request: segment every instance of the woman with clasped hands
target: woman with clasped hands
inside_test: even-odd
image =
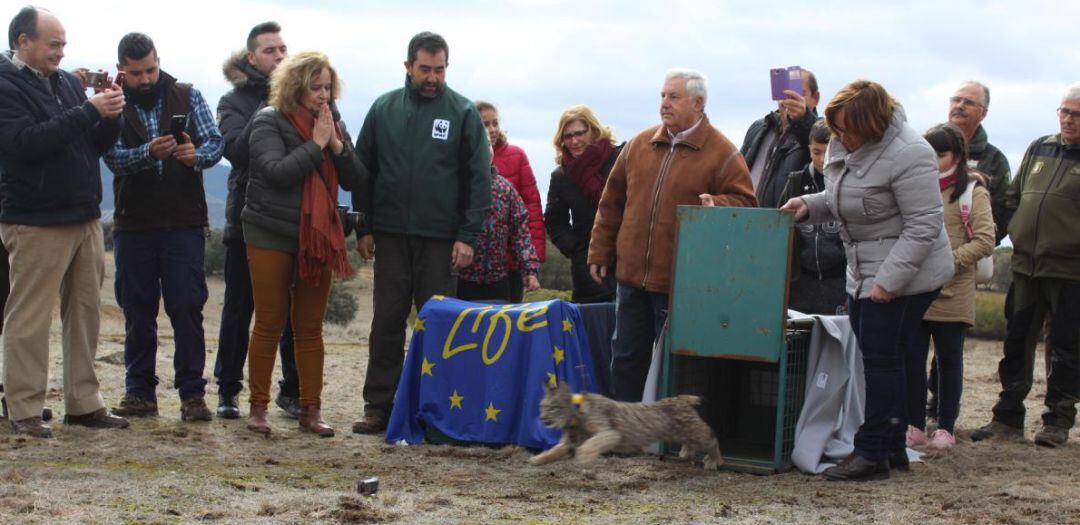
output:
[[[847,258],[847,285],[850,321],[862,352],[866,389],[864,422],[856,434],[853,454],[823,473],[830,480],[888,479],[890,468],[907,469],[905,401],[905,356],[912,351],[924,313],[954,272],[952,252],[943,224],[943,208],[938,183],[938,164],[935,152],[907,122],[903,108],[877,83],[859,79],[845,86],[828,104],[824,114],[833,135],[825,157],[825,192],[791,199],[780,209],[794,213],[796,221],[819,223],[832,220],[841,222]]]
[[[250,413],[247,429],[264,434],[271,432],[266,417],[277,343],[287,318],[291,315],[300,388],[300,428],[327,438],[335,431],[320,418],[324,352],[322,329],[332,276],[344,277],[353,274],[346,256],[344,232],[337,210],[338,186],[350,191],[360,187],[368,174],[358,158],[331,102],[340,96],[340,79],[325,55],[317,52],[303,52],[287,57],[271,74],[269,107],[260,111],[253,120],[250,141],[250,175],[246,204],[241,215],[253,288],[255,319],[249,350]]]

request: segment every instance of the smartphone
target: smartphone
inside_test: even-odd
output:
[[[779,101],[789,97],[783,91],[790,90],[800,93],[803,93],[803,78],[801,66],[791,66],[786,68],[776,68],[770,69],[770,76],[772,96],[772,100]]]
[[[88,71],[86,74],[86,82],[87,86],[98,90],[104,89],[110,85],[110,80],[106,72],[100,72]]]
[[[125,87],[124,86],[124,81],[127,74],[123,71],[118,71],[114,79],[114,83],[121,88]]]
[[[182,132],[186,130],[188,121],[187,115],[173,115],[171,118],[170,130],[172,135],[178,144],[182,144],[185,143]]]

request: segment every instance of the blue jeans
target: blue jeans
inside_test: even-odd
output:
[[[907,423],[925,431],[927,391],[926,363],[931,338],[933,338],[937,368],[935,391],[937,400],[938,428],[954,433],[955,422],[958,416],[963,386],[963,348],[967,324],[960,322],[921,321],[913,343],[912,351],[907,354]]]
[[[202,378],[206,356],[202,309],[208,297],[204,268],[205,237],[203,227],[171,231],[136,232],[114,231],[114,252],[116,268],[115,295],[125,317],[125,336],[124,353],[126,369],[126,394],[156,402],[156,385],[160,382],[156,376],[157,318],[161,299],[173,327],[175,346],[173,361],[176,387],[182,399],[204,394],[206,381]]]
[[[650,364],[654,342],[661,333],[668,311],[668,295],[629,286],[619,283],[617,290],[615,331],[612,341],[611,386],[613,396],[617,401],[641,402]]]
[[[899,296],[887,303],[876,303],[868,299],[856,299],[849,297],[849,317],[862,354],[866,388],[864,421],[854,438],[855,454],[871,461],[879,461],[887,458],[894,452],[904,450],[907,416],[905,407],[906,399],[906,357],[913,349],[923,315],[941,290],[906,296]]]

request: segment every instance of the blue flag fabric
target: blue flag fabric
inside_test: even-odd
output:
[[[544,427],[539,419],[539,405],[546,383],[567,382],[575,392],[596,391],[596,382],[586,334],[576,305],[559,300],[525,304],[489,305],[436,296],[425,303],[418,316],[400,379],[386,435],[387,443],[422,443],[427,425],[455,440],[491,444],[515,444],[530,448],[547,448],[557,443],[561,431]]]

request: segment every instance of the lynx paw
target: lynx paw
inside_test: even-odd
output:
[[[689,446],[683,445],[680,450],[679,454],[679,458],[683,460],[691,459],[693,456],[693,452]]]
[[[719,470],[719,468],[723,463],[722,459],[715,461],[710,458],[706,457],[704,461],[704,470]]]

